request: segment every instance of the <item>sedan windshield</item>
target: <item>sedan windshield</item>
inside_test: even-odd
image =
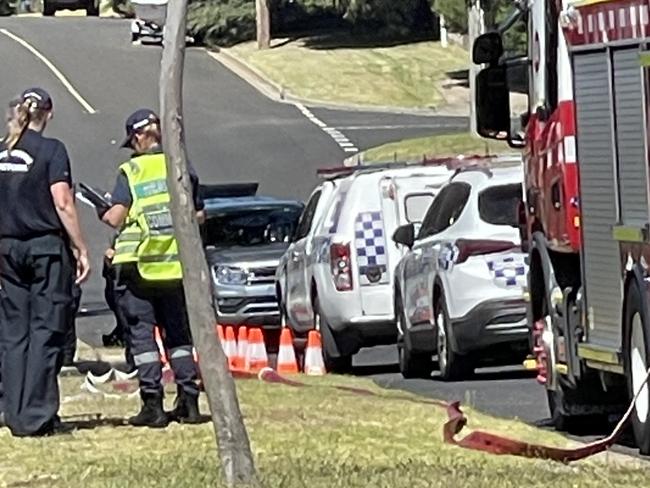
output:
[[[302,209],[298,206],[288,206],[273,206],[238,208],[209,214],[203,229],[203,237],[205,246],[222,247],[267,245],[275,243],[288,242],[293,234]]]

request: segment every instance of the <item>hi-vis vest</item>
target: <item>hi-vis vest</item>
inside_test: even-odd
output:
[[[138,156],[120,166],[127,178],[132,198],[132,203],[125,223],[115,243],[115,254],[112,264],[136,263],[140,276],[147,281],[174,280],[182,278],[182,270],[169,207],[170,197],[167,187],[165,157],[163,153],[158,153]]]

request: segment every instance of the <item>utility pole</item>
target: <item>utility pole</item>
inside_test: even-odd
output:
[[[256,0],[256,15],[257,37],[257,41],[258,49],[269,49],[270,47],[271,36],[270,15],[268,0]]]
[[[162,57],[160,79],[160,98],[163,141],[167,164],[167,182],[171,198],[171,213],[184,273],[183,280],[191,333],[199,356],[199,365],[208,399],[218,446],[218,452],[227,486],[257,486],[257,477],[249,440],[240,409],[234,381],[228,369],[226,358],[215,330],[216,318],[212,303],[210,274],[205,255],[194,208],[184,141],[182,110],[182,91],[186,30],[187,0],[175,0],[169,3],[164,33],[165,44]]]
[[[475,82],[476,78],[481,66],[474,65],[472,58],[472,50],[474,42],[479,36],[485,32],[484,14],[480,0],[469,0],[468,7],[468,32],[470,45],[469,48],[469,79],[470,101],[470,134],[477,136],[476,115],[476,104]]]

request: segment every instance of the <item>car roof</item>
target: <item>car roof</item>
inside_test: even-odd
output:
[[[269,207],[294,206],[298,209],[302,209],[303,203],[296,200],[282,199],[266,196],[247,196],[243,197],[217,198],[204,199],[205,208],[208,213],[219,212],[244,209],[250,207]]]

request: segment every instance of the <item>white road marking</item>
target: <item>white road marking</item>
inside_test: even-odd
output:
[[[332,138],[345,153],[358,153],[359,149],[342,133],[336,128],[330,127],[316,116],[305,106],[299,103],[295,103],[296,108],[311,122],[317,126]]]
[[[337,129],[343,130],[362,131],[387,130],[419,129],[464,128],[465,126],[461,123],[447,123],[449,124],[441,123],[440,124],[432,123],[430,124],[415,124],[397,125],[353,126],[337,126]]]
[[[95,114],[96,110],[84,99],[65,76],[53,63],[33,46],[22,38],[1,27],[0,32],[25,48],[45,64],[48,69],[53,73],[67,90],[89,114]]]

